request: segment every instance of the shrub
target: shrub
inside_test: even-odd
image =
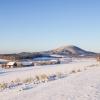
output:
[[[76,73],[75,69],[74,71],[73,69],[71,72],[72,75],[72,73]]]
[[[28,78],[27,78],[22,81],[25,83],[30,83],[34,80],[33,79],[32,77]]]
[[[13,82],[18,83],[20,83],[22,81],[18,78]]]
[[[39,76],[36,75],[35,78],[38,82],[39,80]]]
[[[48,76],[46,74],[42,74],[40,77],[40,81],[44,82],[48,81]]]
[[[0,89],[2,90],[6,89],[8,85],[6,84],[8,83],[4,83],[0,84]]]
[[[56,75],[58,78],[61,78],[63,74],[61,72],[57,72]]]
[[[41,82],[45,82],[48,81],[48,76],[45,74],[41,74],[43,75],[36,75],[35,77],[35,81]]]
[[[81,72],[80,68],[79,70],[78,68],[77,72]]]

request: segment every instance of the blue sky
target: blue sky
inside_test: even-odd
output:
[[[98,0],[0,0],[0,53],[20,52],[23,51],[38,51],[47,50],[59,47],[59,46],[70,45],[75,45],[87,50],[95,51],[96,52],[100,52],[100,5],[100,1]]]

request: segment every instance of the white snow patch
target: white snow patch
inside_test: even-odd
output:
[[[26,68],[12,69],[6,70],[6,73],[0,74],[0,82],[4,81],[7,82],[8,82],[17,78],[23,79],[28,77],[32,77],[38,74],[43,74],[52,75],[58,72],[64,73],[66,74],[67,72],[68,76],[64,78],[63,78],[53,81],[46,83],[42,83],[38,85],[28,84],[22,86],[16,87],[12,89],[5,90],[1,92],[0,93],[0,99],[3,100],[41,100],[100,100],[100,65],[97,65],[97,63],[95,60],[91,60],[87,61],[84,60],[84,61],[70,63],[70,64],[53,65],[45,66],[39,66]],[[73,70],[77,72],[77,73],[70,74]],[[79,68],[82,72],[78,72]],[[22,91],[19,91],[19,89],[22,89]],[[89,70],[86,70],[87,69]],[[26,90],[28,91],[25,91]]]

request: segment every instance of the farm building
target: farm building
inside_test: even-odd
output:
[[[2,68],[12,68],[17,67],[17,63],[15,62],[7,62],[4,64],[2,64]]]
[[[10,62],[7,62],[3,64],[1,64],[1,67],[4,68],[10,68],[23,67],[34,66],[34,64],[35,63],[31,62],[26,61],[28,62],[24,61],[20,62],[22,61],[18,62],[20,61],[16,62],[12,62],[14,61]]]
[[[17,67],[17,63],[15,62],[9,62],[6,64],[6,68],[12,68]]]
[[[24,61],[22,62],[21,63],[22,67],[33,66],[34,66],[33,62],[28,61]]]
[[[44,60],[42,61],[34,61],[34,66],[47,65],[49,65],[60,64],[60,60],[45,60],[47,61]]]

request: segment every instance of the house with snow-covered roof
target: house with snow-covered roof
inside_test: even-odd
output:
[[[17,63],[15,62],[9,62],[6,64],[6,68],[12,68],[17,67]]]

